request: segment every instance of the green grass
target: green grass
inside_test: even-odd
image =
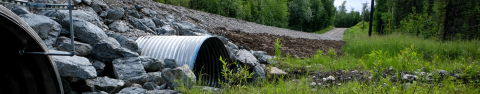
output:
[[[328,27],[318,31],[313,32],[317,34],[322,34],[331,30],[335,28],[334,26],[328,26]]]
[[[454,94],[458,93],[469,94],[480,92],[480,80],[471,77],[480,77],[479,71],[480,45],[479,41],[451,41],[443,42],[432,39],[425,39],[421,37],[398,33],[393,32],[392,34],[378,36],[374,33],[371,37],[367,36],[368,29],[362,30],[360,24],[350,28],[345,33],[344,39],[347,43],[343,49],[344,55],[338,57],[334,50],[327,51],[327,54],[322,54],[323,51],[319,50],[315,56],[303,59],[293,57],[288,55],[282,57],[281,63],[272,64],[269,66],[274,66],[286,70],[291,74],[295,70],[302,70],[307,73],[284,79],[268,79],[261,83],[250,84],[237,88],[223,88],[223,93],[227,93],[242,94],[246,93],[261,94],[275,94],[279,93],[284,94],[308,94],[312,93],[331,94],[357,93],[360,94],[383,93],[388,93],[392,94],[405,93],[409,94],[414,93],[445,93]],[[339,86],[335,85],[331,85],[328,87],[321,87],[313,88],[308,85],[313,80],[308,78],[308,72],[320,72],[344,70],[354,70],[369,71],[371,76],[374,78],[371,82],[361,82],[356,80],[343,83]],[[449,76],[442,80],[438,79],[436,82],[428,83],[420,81],[415,81],[412,83],[396,83],[389,81],[389,77],[396,75],[381,76],[381,72],[389,68],[393,68],[395,73],[399,74],[404,72],[408,73],[423,72],[434,73],[440,69],[456,73],[462,78],[470,80],[452,80],[457,78]],[[198,91],[194,89],[187,89],[183,88],[184,93],[214,93],[212,92]],[[365,27],[369,27],[367,22]]]

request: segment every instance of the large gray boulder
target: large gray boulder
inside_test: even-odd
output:
[[[151,72],[147,73],[148,75],[148,82],[153,82],[158,85],[161,85],[166,83],[165,79],[162,77],[161,72]]]
[[[144,18],[140,20],[142,21],[141,22],[146,26],[151,29],[155,29],[156,27],[155,23],[151,20],[153,19],[148,18]]]
[[[138,19],[134,17],[129,17],[129,23],[134,27],[140,30],[147,31],[145,32],[155,33],[153,34],[157,33],[155,32],[148,27],[142,23],[143,22]]]
[[[154,17],[158,14],[156,12],[147,8],[143,8],[142,10],[141,8],[141,13],[142,11],[145,15],[146,14],[147,17]]]
[[[106,77],[98,77],[94,79],[86,79],[85,81],[88,86],[91,87],[95,88],[95,90],[104,91],[110,93],[115,93],[115,92],[120,90],[125,83],[124,81],[110,78]]]
[[[155,34],[162,35],[174,35],[178,34],[176,30],[172,28],[171,27],[170,25],[167,25],[163,26],[160,28],[155,29],[155,30],[157,33]]]
[[[92,51],[91,49],[90,54],[98,59],[109,62],[113,61],[113,60],[118,58],[133,57],[137,57],[140,55],[125,48],[121,47],[121,45],[113,38],[107,38],[103,40],[102,40],[93,46]]]
[[[49,49],[53,49],[53,48],[61,31],[62,27],[61,25],[47,17],[39,15],[31,14],[25,14],[18,16],[23,20],[36,32],[46,45]]]
[[[163,68],[174,68],[178,67],[177,64],[176,60],[174,59],[164,59],[164,64]]]
[[[98,27],[102,27],[100,28],[106,27],[106,26],[98,15],[94,13],[85,11],[83,10],[73,10],[72,13],[72,17],[81,19],[91,23]],[[65,18],[69,18],[69,11],[67,10],[48,10],[46,11],[41,11],[37,14],[42,15],[43,15],[51,18],[59,23],[62,23],[62,22]],[[62,24],[63,27],[69,30],[70,30],[69,27],[66,27]]]
[[[149,90],[149,92],[148,90],[146,94],[176,94],[181,93],[181,92],[174,90]]]
[[[122,33],[128,31],[129,27],[122,21],[116,21],[112,23],[109,25],[110,30],[116,31],[117,32],[121,32]]]
[[[104,70],[106,66],[104,62],[100,61],[95,59],[95,61],[94,59],[92,64],[96,70],[97,74],[97,75],[101,74]]]
[[[96,26],[84,20],[77,18],[74,17],[73,20],[73,27],[75,35],[75,38],[82,42],[84,42],[88,44],[93,45],[97,43],[99,41],[107,38],[107,36],[103,30]],[[62,22],[62,26],[67,27],[71,26],[70,25],[70,21],[69,18],[65,18]]]
[[[161,60],[159,60],[155,58],[147,56],[141,56],[139,57],[146,71],[149,72],[160,71],[162,70],[164,65],[165,65],[163,61]]]
[[[117,94],[147,94],[147,90],[141,88],[135,87],[127,87],[129,88],[125,88],[118,92]]]
[[[178,82],[182,82],[186,87],[192,87],[193,85],[196,81],[196,77],[194,73],[190,70],[188,64],[187,66],[186,64],[181,67],[173,68],[174,69],[167,68],[162,71],[162,76],[165,80],[167,84],[167,86],[172,88],[176,88],[181,84]],[[177,80],[177,82],[174,81]]]
[[[92,46],[88,44],[79,42],[78,41],[74,41],[75,50],[74,53],[75,55],[84,56],[88,55],[90,51],[92,48]],[[71,48],[72,44],[71,45],[71,40],[72,39],[62,36],[58,38],[57,41],[58,50],[63,51],[71,52],[73,49]]]
[[[125,10],[123,8],[117,7],[119,8],[115,8],[109,9],[107,11],[107,18],[111,20],[118,20],[122,18],[124,14]]]
[[[132,39],[128,38],[124,36],[111,33],[107,34],[107,36],[114,38],[119,43],[121,47],[125,48],[133,52],[139,53],[140,55],[141,51],[139,47],[138,48],[138,43]]]
[[[85,79],[91,79],[97,77],[97,74],[94,67],[93,66],[89,61],[88,59],[84,57],[74,56],[52,56],[52,59],[57,63],[55,63],[59,73],[61,77],[71,77]],[[52,50],[50,50],[50,52],[59,53],[68,53],[66,52]]]
[[[146,83],[148,80],[148,76],[142,64],[141,65],[141,60],[137,57],[129,57],[127,58],[122,58],[116,59],[112,62],[115,75],[116,78],[127,81],[131,83],[135,83],[142,84]]]
[[[243,50],[239,50],[236,54],[236,56],[238,60],[239,61],[244,64],[246,64],[250,66],[255,66],[259,65],[257,60],[249,51],[242,49]]]

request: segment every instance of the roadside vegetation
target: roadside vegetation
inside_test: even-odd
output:
[[[321,50],[317,51],[318,54],[313,57],[305,58],[296,58],[289,55],[283,56],[273,61],[281,63],[270,64],[269,67],[277,67],[287,71],[289,75],[269,75],[266,80],[248,84],[235,84],[235,87],[222,87],[222,93],[232,93],[236,94],[251,93],[257,94],[264,93],[268,94],[283,93],[294,94],[317,93],[329,94],[336,93],[359,93],[363,94],[380,93],[460,93],[468,94],[480,92],[480,71],[479,67],[480,41],[453,41],[443,42],[428,38],[408,34],[398,33],[394,33],[387,35],[368,37],[368,30],[362,30],[362,22],[348,29],[345,33],[344,39],[347,43],[343,50],[343,55],[339,55],[332,49],[323,54]],[[362,71],[366,73],[362,75],[369,79],[363,80],[356,79],[348,80],[340,80],[336,82],[325,82],[321,85],[312,86],[311,83],[315,82],[313,76],[319,73],[335,72],[336,71],[343,71],[347,72],[358,71]],[[217,92],[210,92],[199,89],[183,88],[185,93],[219,93]],[[414,80],[403,79],[404,74],[410,74],[416,76]],[[276,44],[279,49],[282,44]],[[447,70],[448,74],[441,73]],[[248,72],[242,72],[243,74],[248,75]],[[330,75],[333,76],[342,76],[340,75]]]

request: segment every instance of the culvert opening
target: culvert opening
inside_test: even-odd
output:
[[[205,84],[210,86],[219,87],[219,81],[225,81],[221,73],[223,63],[219,60],[220,56],[227,62],[231,62],[229,55],[226,49],[221,40],[216,37],[208,36],[148,36],[146,37],[142,37],[136,40],[139,46],[142,50],[142,56],[150,56],[161,60],[168,59],[175,59],[178,66],[182,66],[185,64],[187,64],[197,77],[197,81],[200,80]]]
[[[47,52],[47,48],[35,31],[27,24],[15,14],[6,8],[0,5],[0,28],[2,28],[0,36],[0,42],[4,45],[0,47],[5,55],[1,55],[0,59],[3,60],[2,65],[0,68],[0,83],[4,83],[0,88],[1,94],[59,94],[63,93],[61,82],[56,69],[55,64],[49,56],[43,55],[20,55],[20,50],[24,50],[26,52]]]

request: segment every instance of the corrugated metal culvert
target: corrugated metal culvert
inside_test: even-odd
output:
[[[223,59],[229,58],[229,55],[225,47],[219,38],[211,36],[147,36],[145,37],[141,37],[136,40],[140,48],[142,48],[141,56],[150,56],[161,60],[168,59],[174,59],[177,61],[177,65],[181,66],[185,64],[189,65],[190,69],[194,72],[197,77],[202,73],[201,80],[211,86],[218,86],[218,80],[224,81],[225,79],[221,76],[222,64],[218,57],[222,56]]]

